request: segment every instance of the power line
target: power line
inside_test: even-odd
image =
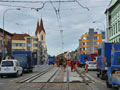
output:
[[[51,0],[50,1],[50,2],[54,10],[57,17],[57,19],[60,31],[61,39],[62,43],[61,41],[62,46],[62,50],[64,48],[63,45],[64,45],[63,38],[63,32],[61,20],[60,11],[60,0],[59,1],[59,5],[58,9],[54,6]]]
[[[3,0],[5,1],[0,1],[0,2],[5,3],[5,2],[10,3],[42,3],[42,7],[38,8],[30,7],[20,6],[10,5],[6,5],[0,4],[2,6],[16,7],[23,8],[27,8],[36,9],[34,10],[38,11],[43,8],[46,3],[52,3],[50,2],[55,3],[59,3],[58,13],[60,9],[60,3],[66,3],[71,2],[69,3],[76,2],[77,2],[79,6],[83,8],[88,10],[89,12],[89,8],[84,6],[77,0],[62,0],[50,1],[52,0],[48,1],[47,0],[45,1],[13,1]]]
[[[89,12],[89,8],[84,6],[77,0],[75,0],[78,4],[79,6],[83,8],[88,10]]]
[[[0,1],[0,2],[4,2],[15,3],[43,3],[43,0],[35,1],[13,1],[15,0],[11,1],[5,0],[4,1]],[[55,3],[62,2],[63,3],[68,2],[66,3],[71,2],[76,2],[73,0],[60,0],[62,1],[56,0],[55,2],[55,0],[51,2]],[[50,1],[46,1],[48,0],[44,1],[46,3],[50,3]]]
[[[4,6],[13,7],[25,8],[32,9],[36,9],[34,10],[38,11],[43,8],[45,4],[43,3],[41,7],[37,8],[33,7],[28,7],[22,6],[10,5],[0,4],[0,6]]]

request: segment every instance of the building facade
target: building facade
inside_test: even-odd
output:
[[[35,36],[31,36],[27,34],[13,34],[12,41],[12,50],[15,51],[33,51],[31,52],[35,51],[33,52],[37,51],[38,43],[38,38]]]
[[[103,40],[105,40],[105,32],[103,31],[104,32],[94,31],[95,30],[91,28],[90,30],[89,28],[89,32],[86,33],[81,36],[79,42],[79,50],[78,50],[80,54],[84,54],[97,53],[98,51],[97,50],[98,46],[102,44]]]
[[[38,64],[41,64],[41,62],[47,62],[47,50],[46,43],[45,34],[46,36],[45,29],[44,28],[42,19],[40,21],[40,26],[38,21],[37,23],[37,28],[36,26],[35,36],[31,36],[27,34],[13,34],[12,41],[12,50],[15,51],[28,51],[37,52],[38,60]]]
[[[120,0],[111,0],[111,1],[107,9],[106,10],[105,15],[106,13],[106,25],[107,29],[106,27],[107,31],[107,41],[110,42],[120,42]]]
[[[12,34],[0,28],[0,62],[3,57],[7,55],[11,56],[11,48],[12,48],[12,45],[11,44],[12,44],[12,39],[11,39],[12,38]],[[3,44],[3,40],[4,40],[4,44]],[[4,36],[3,33],[4,33]],[[4,39],[3,38],[4,37]],[[3,48],[4,47],[4,48]],[[4,49],[4,50],[3,49]],[[4,55],[3,55],[4,54]]]

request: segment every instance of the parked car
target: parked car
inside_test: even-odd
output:
[[[21,75],[22,77],[23,73],[23,69],[20,65],[19,61],[14,59],[10,59],[6,60],[2,60],[0,67],[0,77],[3,78],[3,76],[7,76],[12,75],[17,76]]]
[[[88,61],[85,63],[88,64],[88,70],[97,70],[97,63],[94,61]],[[86,65],[85,66],[85,71],[86,69]]]

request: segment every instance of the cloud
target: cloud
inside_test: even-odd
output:
[[[23,8],[22,7],[20,11],[10,11],[6,13],[5,20],[5,29],[10,32],[23,33],[21,32],[28,33],[34,35],[35,29],[36,31],[36,26],[37,20],[40,20],[42,16],[45,30],[46,30],[46,42],[48,50],[48,53],[52,55],[56,55],[61,53],[65,51],[70,51],[75,50],[78,46],[79,42],[77,41],[79,40],[81,35],[88,31],[89,28],[97,28],[104,29],[104,26],[100,23],[104,23],[105,25],[105,15],[104,13],[106,8],[107,8],[110,1],[111,0],[79,0],[79,1],[82,5],[86,6],[91,10],[89,11],[88,11],[79,6],[77,3],[61,3],[60,12],[62,25],[62,29],[65,31],[63,33],[64,49],[62,49],[62,42],[60,33],[57,19],[55,11],[50,3],[47,3],[43,9],[39,10],[39,12],[38,13],[35,9]],[[41,7],[42,4],[32,4],[14,3],[0,3],[1,4],[16,5],[28,7]],[[13,7],[9,7],[1,6],[0,4],[0,12],[1,10],[0,19],[0,26],[2,29],[2,21],[3,13],[6,9],[10,8],[14,8]],[[53,3],[57,10],[59,6],[59,4],[58,3]],[[97,21],[99,23],[92,23],[93,21]],[[26,0],[28,1],[30,0]]]

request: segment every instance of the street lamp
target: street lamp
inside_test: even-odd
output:
[[[105,32],[105,24],[101,22],[92,21],[94,22],[91,23],[99,23],[103,25],[104,29]]]
[[[2,49],[3,54],[2,58],[6,57],[5,56],[5,52],[4,39],[4,27],[5,15],[7,11],[14,10],[20,10],[20,8],[15,8],[17,9],[6,9],[3,13],[3,51]]]
[[[105,40],[106,42],[106,37],[107,33],[105,31],[105,24],[101,22],[92,21],[94,22],[91,23],[99,23],[103,25],[105,34]],[[97,30],[98,30],[98,29],[97,28]]]

